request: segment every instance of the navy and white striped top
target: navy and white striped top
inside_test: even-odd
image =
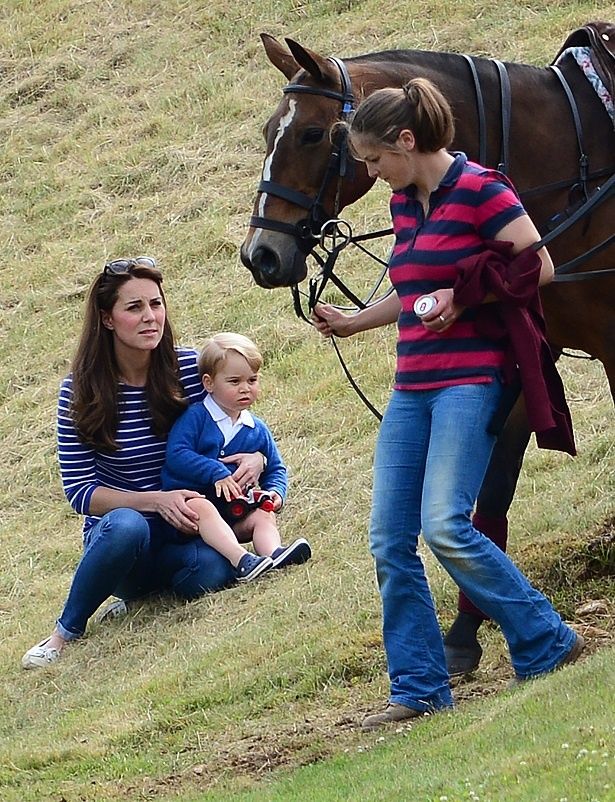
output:
[[[437,189],[431,194],[429,213],[425,216],[422,205],[416,198],[414,185],[392,195],[390,204],[395,236],[395,241],[389,265],[390,278],[399,296],[402,308],[398,321],[397,364],[395,388],[403,390],[432,389],[457,384],[490,382],[498,373],[504,358],[503,345],[478,335],[475,325],[477,309],[468,309],[442,334],[425,329],[413,309],[414,301],[420,296],[442,288],[452,288],[458,273],[456,265],[460,259],[483,252],[486,240],[492,239],[507,224],[526,213],[508,179],[498,172],[468,161],[464,153],[454,153],[455,159]]]
[[[84,535],[100,518],[89,514],[90,500],[95,489],[100,486],[127,491],[155,491],[161,489],[161,469],[165,459],[167,437],[157,437],[151,430],[151,417],[144,388],[119,383],[118,401],[119,417],[116,439],[120,450],[110,453],[103,453],[82,442],[75,428],[70,412],[72,397],[72,376],[68,375],[61,384],[58,402],[57,421],[57,434],[58,456],[63,489],[70,504],[76,512],[85,516]],[[197,370],[197,353],[194,349],[176,348],[180,371],[180,379],[190,404],[204,399],[205,392]],[[155,513],[143,513],[145,517],[153,518]]]

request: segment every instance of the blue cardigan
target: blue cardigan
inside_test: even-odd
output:
[[[221,462],[218,458],[239,453],[261,452],[266,458],[267,464],[259,479],[259,485],[263,490],[276,491],[284,500],[287,490],[287,471],[270,431],[263,421],[253,415],[255,428],[244,425],[225,447],[222,433],[203,403],[196,403],[189,407],[175,422],[168,437],[166,459],[161,476],[163,490],[188,489],[203,492],[213,486],[215,482],[231,475],[235,469],[234,465]]]

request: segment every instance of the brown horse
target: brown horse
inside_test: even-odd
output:
[[[615,139],[612,121],[596,92],[570,54],[563,57],[557,70],[428,51],[386,51],[345,59],[325,58],[287,38],[287,48],[267,34],[261,35],[268,58],[290,82],[265,128],[267,151],[250,228],[241,249],[241,259],[259,285],[268,288],[296,285],[307,276],[306,258],[317,242],[322,225],[367,192],[373,184],[363,165],[352,160],[341,135],[332,132],[337,121],[346,117],[354,104],[380,87],[399,86],[415,76],[427,77],[440,87],[452,106],[457,128],[453,149],[465,151],[470,158],[507,171],[520,193],[525,207],[542,234],[573,215],[577,207],[600,196],[591,210],[582,209],[577,220],[548,243],[554,263],[568,273],[582,273],[592,280],[557,281],[540,290],[549,338],[555,349],[569,348],[583,350],[602,361],[615,399],[615,246],[612,239],[615,215],[615,194],[610,191],[615,171]],[[513,409],[496,446],[477,505],[477,526],[505,549],[507,519],[529,435],[522,397]],[[478,643],[473,637],[459,653],[459,666],[470,668],[481,658]],[[598,187],[609,184],[609,194],[599,194]],[[612,58],[607,51],[604,61],[610,70]],[[615,27],[600,23],[613,33]]]

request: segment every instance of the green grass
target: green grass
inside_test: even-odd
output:
[[[348,387],[331,348],[294,317],[288,293],[257,289],[238,259],[264,155],[260,129],[280,97],[282,78],[266,59],[258,33],[289,36],[322,53],[345,56],[394,47],[448,49],[546,65],[571,29],[592,18],[615,19],[615,5],[591,2],[510,3],[347,0],[267,0],[234,4],[217,0],[93,0],[7,0],[0,6],[0,279],[0,565],[0,798],[5,802],[122,800],[287,799],[501,800],[612,801],[614,737],[612,714],[614,477],[613,410],[604,373],[596,363],[563,359],[561,366],[577,434],[578,458],[529,448],[511,515],[511,553],[589,640],[588,655],[579,665],[511,694],[504,690],[511,672],[501,635],[494,626],[484,629],[485,659],[474,681],[456,687],[458,710],[383,736],[361,734],[355,722],[386,697],[387,683],[380,634],[380,610],[366,538],[376,421]],[[54,437],[56,392],[75,346],[87,286],[108,257],[148,252],[160,259],[174,325],[187,345],[223,328],[245,332],[259,342],[265,354],[264,395],[257,411],[271,423],[291,472],[291,494],[280,523],[287,538],[308,535],[315,557],[307,566],[187,604],[165,599],[145,602],[122,621],[96,626],[49,671],[24,673],[18,665],[24,651],[49,632],[61,608],[80,552],[80,523],[63,498],[56,465]],[[352,371],[378,408],[384,406],[393,369],[394,331],[380,330],[341,345]],[[387,192],[377,188],[348,213],[358,231],[387,225]],[[443,627],[454,615],[456,590],[442,570],[424,554]],[[346,269],[358,286],[369,287],[378,269],[350,257]],[[593,612],[577,612],[586,601],[603,599]]]
[[[496,699],[479,701],[459,712],[426,720],[411,727],[400,727],[395,734],[366,736],[348,746],[332,760],[307,766],[289,776],[278,777],[265,783],[258,790],[241,792],[233,797],[238,802],[294,802],[327,802],[337,800],[416,800],[451,802],[476,799],[491,802],[537,799],[545,800],[560,799],[565,784],[567,800],[613,799],[612,764],[613,723],[600,692],[609,681],[610,663],[605,654],[588,666],[574,670],[574,677],[554,677],[547,688],[544,683],[534,683],[516,694],[504,693]],[[180,796],[181,800],[225,800],[226,788],[203,796],[197,793]],[[576,692],[571,692],[571,681],[587,689],[581,708]],[[569,777],[569,763],[575,763],[575,777]]]

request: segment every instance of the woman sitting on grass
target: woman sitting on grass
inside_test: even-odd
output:
[[[58,408],[58,453],[64,491],[72,507],[83,516],[83,555],[76,570],[65,606],[51,635],[27,651],[21,662],[27,670],[56,662],[67,643],[84,635],[88,619],[110,595],[118,595],[123,610],[126,602],[155,592],[170,591],[187,600],[232,584],[238,575],[230,562],[198,537],[198,514],[187,503],[200,494],[184,488],[162,491],[160,478],[168,434],[173,422],[191,403],[203,401],[205,393],[197,369],[197,351],[176,347],[162,288],[162,276],[153,258],[142,257],[109,261],[90,289],[82,332],[70,374],[61,385]],[[262,454],[233,454],[234,480],[241,486],[256,484],[265,464]]]

